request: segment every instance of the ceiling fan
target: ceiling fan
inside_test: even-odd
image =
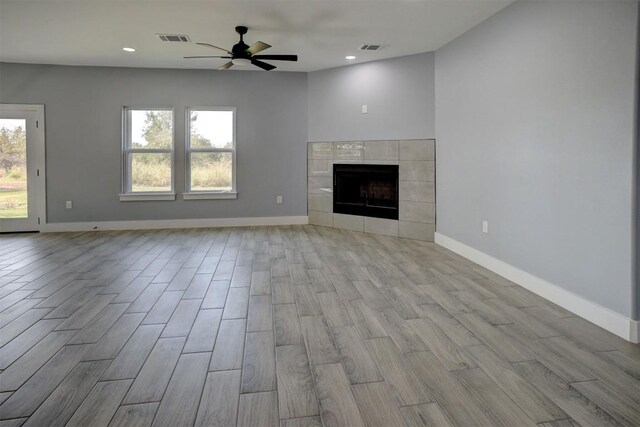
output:
[[[243,36],[247,33],[248,28],[244,26],[236,26],[235,30],[240,36],[240,41],[232,47],[231,51],[208,43],[196,43],[196,44],[226,52],[229,56],[186,56],[185,59],[204,58],[223,58],[230,59],[230,61],[221,66],[218,70],[225,70],[230,68],[234,65],[247,65],[251,64],[268,71],[277,67],[261,60],[297,61],[297,55],[256,55],[256,54],[272,46],[261,41],[256,42],[250,46],[244,43]]]

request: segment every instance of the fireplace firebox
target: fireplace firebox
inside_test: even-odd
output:
[[[339,164],[333,164],[333,178],[334,189],[333,198],[333,212],[337,213],[398,220],[398,165]]]

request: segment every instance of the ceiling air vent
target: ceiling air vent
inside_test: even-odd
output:
[[[189,36],[185,35],[163,34],[156,34],[160,39],[161,40],[165,42],[190,42]]]
[[[387,47],[387,45],[375,44],[363,44],[360,48],[361,51],[376,51],[381,50]]]

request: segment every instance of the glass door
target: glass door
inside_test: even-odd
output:
[[[44,107],[36,105],[14,105],[0,104],[0,232],[38,231],[44,219]]]

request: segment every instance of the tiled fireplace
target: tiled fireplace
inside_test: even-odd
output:
[[[308,144],[308,208],[309,222],[316,225],[431,241],[435,231],[435,140],[401,140],[397,141],[332,142],[314,142]],[[351,170],[362,171],[367,170],[373,174],[373,183],[362,182],[356,185],[352,184],[350,190],[352,198],[356,198],[359,191],[361,200],[353,205],[352,214],[336,213],[346,211],[341,207],[333,211],[340,198],[334,199],[334,164],[337,178]],[[386,198],[390,190],[380,186],[384,175],[376,174],[378,170],[391,168],[365,168],[364,165],[388,165],[397,166],[397,220],[384,214],[373,216],[363,210],[365,205],[385,205],[390,203],[386,200],[380,200],[380,192],[384,190]],[[362,169],[354,166],[350,169],[348,165],[363,165]],[[365,201],[373,195],[375,202]]]

